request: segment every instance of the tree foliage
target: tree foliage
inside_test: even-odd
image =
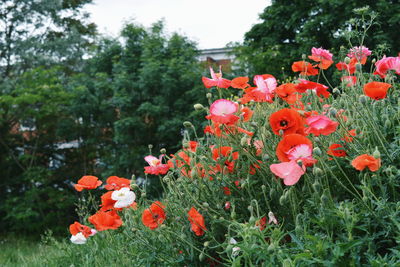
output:
[[[238,51],[238,56],[241,62],[246,62],[246,70],[251,73],[270,73],[279,76],[282,72],[282,67],[286,70],[290,70],[291,63],[302,54],[308,54],[312,47],[322,47],[336,53],[341,46],[360,45],[358,38],[352,38],[354,44],[349,44],[348,39],[353,37],[356,22],[353,18],[358,14],[360,17],[373,15],[372,11],[378,14],[374,24],[367,33],[367,37],[363,45],[376,48],[382,44],[386,44],[386,53],[391,54],[397,54],[400,43],[398,36],[398,29],[400,25],[400,3],[396,1],[388,1],[384,0],[374,1],[370,0],[366,1],[357,0],[353,1],[337,0],[332,1],[324,0],[313,1],[309,0],[301,1],[276,0],[259,15],[262,22],[255,25],[245,35],[244,43]],[[362,9],[368,5],[370,9]]]

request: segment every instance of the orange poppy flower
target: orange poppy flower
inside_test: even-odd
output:
[[[188,219],[191,224],[191,228],[194,233],[198,236],[202,236],[206,230],[204,218],[193,206],[189,211],[188,214]]]
[[[111,176],[107,178],[106,183],[107,183],[104,188],[107,190],[118,190],[124,187],[130,187],[130,180],[125,178],[121,178],[117,176]]]
[[[342,145],[340,144],[332,144],[328,149],[327,154],[332,156],[339,157],[343,157],[347,156],[347,154],[345,150],[344,150]]]
[[[92,231],[90,227],[83,225],[78,222],[73,222],[75,223],[71,224],[69,228],[71,235],[75,235],[81,232],[85,237],[86,238],[92,235]]]
[[[231,82],[231,87],[238,89],[246,89],[244,88],[251,86],[248,84],[249,78],[247,77],[236,77],[238,78],[234,78]]]
[[[296,103],[297,100],[301,99],[302,95],[298,94],[296,89],[295,87],[296,85],[292,83],[285,83],[287,84],[283,84],[276,88],[276,94],[283,100],[289,104],[293,104]]]
[[[84,189],[94,189],[101,185],[103,181],[99,181],[97,177],[93,176],[83,176],[82,178],[78,180],[78,183],[74,185],[74,188],[78,191],[80,192],[81,191]]]
[[[296,111],[292,109],[285,108],[271,114],[269,120],[272,130],[276,135],[280,135],[280,131],[282,130],[284,135],[293,133],[304,134],[304,121],[300,114]]]
[[[93,224],[95,226],[96,230],[101,231],[111,229],[115,229],[119,228],[122,224],[122,221],[120,217],[115,210],[112,210],[108,211],[99,211],[95,214],[89,217],[89,222]]]
[[[356,169],[360,171],[364,170],[367,166],[369,169],[369,170],[374,172],[378,170],[380,168],[381,164],[381,159],[377,159],[372,156],[367,154],[363,154],[355,158],[351,163],[352,166]]]
[[[292,68],[293,72],[300,72],[301,75],[308,76],[313,76],[318,74],[318,69],[315,69],[313,65],[311,63],[304,61],[297,61],[292,64]]]
[[[309,145],[312,150],[312,143],[309,139],[302,135],[298,134],[287,134],[289,135],[285,135],[279,143],[276,149],[276,154],[278,158],[281,162],[289,162],[290,160],[287,153],[288,151],[297,146],[303,144]]]
[[[378,100],[385,98],[388,90],[391,86],[390,84],[382,82],[372,82],[365,84],[363,90],[364,90],[364,94],[373,99]]]
[[[152,203],[150,207],[150,208],[144,210],[142,216],[142,223],[146,226],[152,230],[156,229],[157,227],[163,223],[166,218],[165,210],[164,212],[165,206],[159,201],[155,201],[157,202]]]
[[[243,117],[243,122],[245,122],[249,121],[252,117],[254,112],[249,108],[247,107],[243,107],[241,110]]]

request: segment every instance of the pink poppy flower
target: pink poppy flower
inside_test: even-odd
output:
[[[256,101],[259,102],[272,102],[272,100],[274,96],[276,87],[277,87],[277,83],[276,79],[272,75],[266,74],[264,75],[256,75],[253,80],[254,84],[258,87],[251,91],[251,94]]]
[[[212,103],[210,107],[210,115],[206,116],[207,119],[210,119],[214,122],[231,125],[235,123],[239,118],[238,116],[234,115],[238,110],[238,104],[235,103],[231,101],[224,99],[219,99]]]
[[[400,56],[396,57],[388,57],[384,56],[383,58],[375,63],[376,69],[377,70],[373,73],[376,75],[378,75],[382,78],[385,78],[388,71],[390,70],[394,70],[396,74],[400,75]]]
[[[219,72],[220,73],[214,73],[213,69],[210,66],[210,71],[211,77],[212,79],[206,77],[202,77],[202,79],[203,83],[206,88],[210,88],[215,86],[221,88],[229,88],[231,84],[231,81],[226,79],[222,78],[222,72],[221,67],[220,65]]]
[[[306,166],[311,166],[317,162],[312,156],[312,148],[310,145],[306,144],[301,144],[295,146],[286,152],[287,157],[290,161],[294,161],[297,162],[301,160],[305,167]]]
[[[304,173],[305,173],[305,170],[301,167],[294,161],[289,161],[291,162],[284,162],[276,164],[271,164],[270,167],[271,172],[272,172],[278,177],[282,179],[285,185],[290,186],[296,184]]]
[[[357,61],[363,63],[361,64],[365,64],[366,59],[370,54],[371,56],[371,52],[367,47],[363,46],[358,46],[351,48],[348,54],[347,53],[347,57],[357,59]]]
[[[328,50],[321,48],[317,48],[313,47],[311,51],[313,55],[309,56],[309,58],[317,62],[320,62],[318,66],[319,68],[323,69],[327,69],[333,63],[332,58],[333,55]]]
[[[317,115],[315,116],[311,116],[306,119],[306,123],[310,126],[304,131],[308,134],[312,133],[316,136],[319,136],[320,134],[324,135],[328,135],[336,131],[339,122],[335,122],[331,120],[327,117],[323,115]]]
[[[161,161],[164,155],[160,155],[159,159],[151,155],[144,157],[145,160],[150,166],[143,167],[145,168],[145,173],[149,174],[160,175],[166,174],[168,172],[169,168],[168,164],[162,164],[162,162]]]
[[[355,85],[357,81],[357,77],[355,76],[343,76],[341,77],[341,81],[343,81],[346,85],[348,87],[354,86]]]

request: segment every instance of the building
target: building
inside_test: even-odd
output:
[[[232,67],[232,63],[234,62],[235,57],[233,53],[233,48],[226,47],[224,48],[216,48],[199,50],[200,54],[198,58],[200,62],[204,63],[206,67],[210,66],[215,67],[222,66],[223,71],[231,71]]]

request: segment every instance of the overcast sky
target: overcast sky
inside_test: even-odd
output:
[[[98,25],[98,30],[109,35],[117,36],[124,22],[131,19],[147,27],[159,19],[164,18],[166,22],[166,29],[170,32],[177,32],[185,35],[197,42],[200,49],[224,47],[229,42],[242,40],[245,32],[249,31],[251,26],[259,22],[258,16],[270,2],[269,0],[94,0],[92,5],[87,5],[86,9],[91,15],[91,20]]]

